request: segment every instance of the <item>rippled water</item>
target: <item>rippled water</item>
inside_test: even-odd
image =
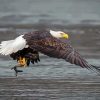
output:
[[[27,24],[40,23],[57,24],[66,24],[64,25],[71,24],[80,24],[78,23],[84,24],[90,23],[88,24],[100,24],[100,1],[98,0],[0,0],[0,25],[11,24]]]
[[[50,58],[44,57],[39,64],[31,65],[29,66],[31,67],[23,68],[18,68],[24,71],[21,74],[20,72],[18,76],[25,77],[42,78],[70,78],[68,77],[72,78],[76,78],[74,77],[78,78],[76,77],[84,78],[88,76],[95,76],[93,77],[97,76],[97,74],[90,71],[86,69],[83,69],[78,66],[72,65],[67,62],[64,62],[66,61]],[[15,75],[14,76],[14,71],[10,69],[16,64],[15,62],[11,60],[5,60],[7,61],[2,60],[4,61],[0,61],[0,76],[5,76],[14,77]],[[96,59],[87,59],[89,63],[94,64],[98,66],[100,65],[100,60]]]

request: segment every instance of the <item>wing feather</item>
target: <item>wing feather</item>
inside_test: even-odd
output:
[[[57,58],[61,59],[60,58],[65,60],[70,63],[80,66],[83,68],[91,69],[93,70],[100,71],[97,67],[89,64],[88,63],[74,48],[68,43],[66,41],[66,43],[58,39],[49,37],[41,40],[40,38],[34,46],[32,45],[31,44],[31,48],[34,48],[38,51],[46,55],[52,57]]]
[[[23,39],[23,35],[20,36],[13,40],[3,41],[1,42],[0,47],[0,54],[4,55],[8,55],[16,52],[23,49],[24,47],[25,49],[26,43],[26,42],[24,38]]]

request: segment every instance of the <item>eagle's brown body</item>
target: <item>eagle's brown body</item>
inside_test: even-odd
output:
[[[63,59],[73,64],[79,65],[80,66],[84,68],[84,67],[89,68],[90,68],[93,66],[89,64],[88,63],[74,48],[67,42],[64,42],[60,39],[55,38],[50,35],[48,31],[35,31],[37,32],[33,32],[25,34],[24,37],[29,45],[31,46],[29,47],[36,51],[38,51],[48,56],[56,58]]]

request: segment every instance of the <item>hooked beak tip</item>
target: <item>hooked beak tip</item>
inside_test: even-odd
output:
[[[66,33],[64,33],[62,37],[66,39],[70,38],[68,37],[70,36]]]

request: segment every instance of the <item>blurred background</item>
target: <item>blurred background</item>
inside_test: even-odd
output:
[[[5,40],[12,39],[21,34],[24,32],[28,32],[30,31],[46,29],[48,30],[52,29],[53,30],[60,30],[68,33],[70,37],[70,44],[76,49],[77,49],[80,54],[88,60],[89,60],[89,63],[92,63],[96,65],[99,65],[100,60],[100,0],[0,0],[0,41]],[[32,74],[37,76],[45,75],[43,76],[51,75],[52,77],[57,76],[61,76],[67,75],[66,62],[65,62],[61,60],[55,60],[46,56],[42,55],[42,60],[40,64],[39,65],[35,65],[33,66],[40,66],[38,70],[37,67],[35,67],[34,74]],[[0,56],[1,64],[0,68],[1,68],[1,74],[4,75],[10,75],[11,71],[10,69],[8,72],[9,67],[14,65],[14,61],[8,57]],[[56,69],[58,66],[62,69]],[[62,65],[66,69],[61,68]],[[35,73],[35,69],[37,69],[37,73]],[[79,74],[80,72],[80,68],[78,66],[79,70]],[[73,71],[69,70],[73,73],[74,73],[74,69]],[[65,71],[65,73],[60,74],[62,73],[61,72]],[[53,71],[52,68],[53,68],[54,69],[55,66],[56,67]],[[43,73],[43,70],[45,70],[45,73]],[[48,67],[45,68],[44,66],[48,66]],[[3,68],[8,68],[6,70]],[[47,68],[51,68],[50,72],[50,69]],[[52,67],[50,67],[50,66],[54,66]],[[54,73],[57,72],[57,74]],[[31,72],[31,67],[30,70]],[[7,71],[8,73],[5,72]]]
[[[62,25],[79,24],[92,24],[99,25],[100,23],[100,1],[98,0],[0,0],[0,24],[1,26],[6,25],[13,24],[11,25],[26,24],[34,24],[39,23],[44,24],[42,23],[51,25],[54,24]]]
[[[89,63],[100,67],[100,0],[0,0],[0,42],[6,40],[13,39],[24,32],[28,32],[38,30],[44,30],[42,29],[51,30],[58,30],[63,31],[69,34],[69,39],[70,43]],[[4,56],[0,55],[0,100],[56,100],[100,100],[100,76],[96,73],[86,69],[82,69],[81,67],[74,65],[71,64],[61,59],[56,59],[48,57],[40,53],[40,57],[41,61],[37,64],[33,65],[31,63],[30,67],[24,68],[18,68],[24,71],[23,72],[18,74],[18,77],[15,76],[14,72],[15,71],[10,69],[17,64],[17,62],[12,60],[9,56]]]

